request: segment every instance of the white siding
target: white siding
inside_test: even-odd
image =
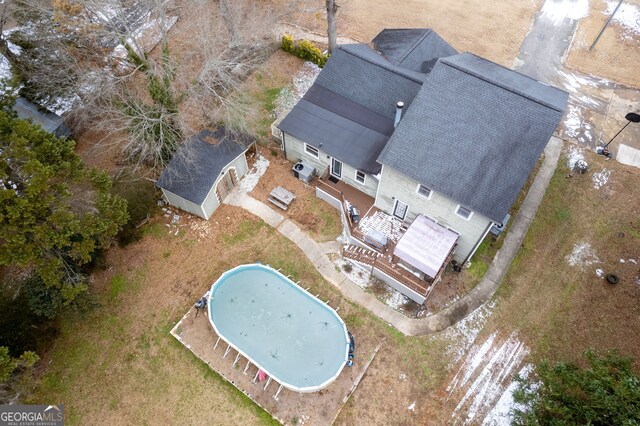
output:
[[[202,207],[173,193],[163,188],[162,187],[162,192],[170,205],[177,207],[183,210],[200,217],[204,219],[208,219],[207,218]]]
[[[288,134],[285,134],[285,147],[287,159],[293,162],[301,160],[308,164],[312,165],[316,168],[317,174],[321,174],[331,165],[331,157],[320,149],[318,158],[307,153],[304,149],[304,142],[299,140]],[[341,180],[360,191],[365,193],[371,197],[375,197],[378,185],[378,181],[372,175],[365,173],[365,183],[363,184],[355,180],[356,169],[343,161],[342,175]]]
[[[249,168],[246,159],[246,151],[245,151],[226,166],[222,170],[218,178],[212,187],[204,201],[202,206],[205,213],[205,219],[209,219],[213,213],[219,206],[220,203],[217,197],[216,190],[218,184],[222,178],[229,170],[234,169],[238,180],[242,178]]]
[[[162,191],[169,204],[207,220],[210,218],[213,213],[219,206],[219,202],[215,190],[220,180],[229,169],[235,169],[238,180],[248,171],[248,165],[246,159],[246,150],[223,168],[220,175],[210,189],[202,205],[198,205],[175,194],[163,188]]]
[[[491,220],[476,211],[468,221],[455,214],[458,203],[434,191],[429,200],[417,193],[418,182],[409,178],[385,165],[382,174],[379,189],[375,202],[375,206],[391,214],[396,198],[408,205],[408,209],[405,221],[410,222],[419,214],[423,214],[438,221],[442,225],[452,229],[460,234],[456,251],[455,259],[460,262],[464,261],[473,250],[475,246],[483,236]]]

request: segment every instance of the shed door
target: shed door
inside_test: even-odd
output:
[[[232,190],[235,185],[236,181],[233,174],[233,169],[229,169],[224,175],[217,185],[217,194],[220,201],[223,201]]]

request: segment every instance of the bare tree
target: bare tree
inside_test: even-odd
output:
[[[337,42],[337,37],[336,16],[339,6],[335,2],[335,0],[326,0],[326,4],[328,33],[328,50],[330,54],[335,50]]]
[[[99,146],[121,148],[126,163],[159,171],[184,139],[202,128],[193,128],[192,123],[199,120],[199,126],[224,122],[227,127],[242,130],[246,124],[246,105],[239,88],[244,79],[271,54],[277,45],[276,29],[278,20],[286,13],[294,10],[299,1],[291,0],[284,8],[262,4],[258,7],[253,0],[186,0],[180,10],[181,18],[190,24],[172,31],[170,41],[167,33],[170,22],[176,19],[169,13],[167,1],[159,0],[55,0],[53,8],[44,8],[38,0],[20,0],[55,23],[55,30],[74,37],[71,41],[61,38],[56,48],[65,53],[57,75],[47,80],[44,76],[51,66],[38,67],[43,61],[28,61],[35,69],[29,70],[28,78],[39,81],[38,91],[59,95],[54,88],[64,86],[65,90],[76,95],[80,107],[74,110],[75,118],[91,125],[105,135]],[[142,29],[157,35],[158,47],[152,50],[153,45],[146,44]]]

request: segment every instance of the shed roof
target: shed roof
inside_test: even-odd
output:
[[[204,130],[180,146],[161,175],[156,185],[198,205],[202,204],[219,176],[222,169],[245,151],[253,141],[248,135],[232,132],[223,127],[218,127],[215,131]],[[206,138],[215,138],[219,143],[209,143]]]
[[[458,234],[438,224],[432,220],[422,215],[418,215],[414,220],[408,229],[398,242],[394,251],[394,255],[433,278],[436,277],[454,246],[459,236]]]
[[[543,84],[469,53],[464,53],[451,57],[440,59],[406,113],[379,157],[378,161],[416,180],[422,184],[499,223],[508,212],[545,146],[563,115],[568,96],[566,92]]]

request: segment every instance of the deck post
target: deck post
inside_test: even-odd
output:
[[[230,345],[228,345],[227,349],[225,351],[223,356],[222,357],[222,358],[226,358],[226,357],[231,350],[232,349]]]
[[[260,374],[260,370],[259,368],[255,375],[253,380],[251,380],[253,381],[251,382],[255,384],[258,378],[259,372]]]
[[[215,350],[217,347],[221,339],[219,336],[213,348]]]
[[[266,390],[270,383],[271,383],[272,379],[273,378],[269,377],[265,386],[263,389],[264,390]]]
[[[241,356],[239,352],[238,353],[232,365],[232,367],[235,367],[236,363],[237,365],[238,360],[240,357]]]
[[[278,396],[280,393],[283,387],[283,385],[281,384],[278,389],[276,393],[273,397],[277,402],[278,400]]]
[[[248,360],[246,365],[243,371],[243,374],[246,375],[247,375],[247,371],[251,363],[251,362],[252,361]]]

